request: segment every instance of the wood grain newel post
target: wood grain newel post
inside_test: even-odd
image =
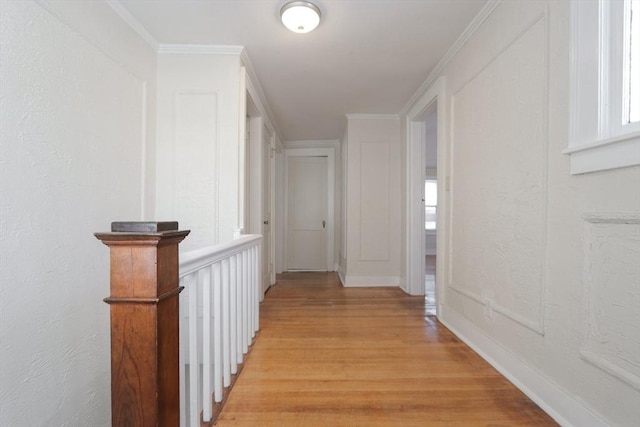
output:
[[[178,244],[188,235],[190,231],[178,231],[178,222],[113,222],[109,233],[95,233],[96,237],[110,248],[110,296],[103,301],[110,304],[111,326],[111,378],[112,426],[161,426],[174,427],[179,426],[180,415],[179,400],[179,295],[181,289],[178,278],[179,271]]]

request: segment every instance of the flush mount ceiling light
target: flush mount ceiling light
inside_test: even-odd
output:
[[[283,24],[290,30],[297,33],[306,33],[311,31],[317,27],[320,21],[321,12],[319,8],[312,3],[305,1],[292,1],[283,6],[280,12]]]

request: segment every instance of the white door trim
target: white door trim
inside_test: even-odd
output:
[[[271,149],[270,166],[271,170],[270,179],[270,209],[271,217],[270,215],[271,227],[271,237],[270,241],[271,245],[270,251],[270,255],[272,266],[271,270],[270,285],[276,284],[276,237],[277,227],[276,223],[275,202],[275,179],[276,157],[276,133],[272,131],[271,140]]]
[[[406,276],[405,291],[412,295],[424,295],[425,266],[424,255],[424,205],[420,196],[423,192],[425,171],[424,154],[425,136],[423,130],[425,116],[428,110],[437,102],[437,168],[438,190],[437,229],[438,236],[436,252],[437,262],[436,289],[437,305],[437,314],[440,310],[440,306],[444,301],[444,286],[448,261],[447,253],[448,249],[449,223],[448,217],[449,211],[448,204],[449,200],[448,185],[449,168],[447,163],[449,144],[446,129],[447,118],[446,97],[446,79],[441,77],[413,104],[406,117],[407,153],[407,177],[406,220],[407,224],[406,247]]]
[[[284,208],[284,252],[283,256],[284,260],[284,271],[288,269],[287,263],[288,255],[287,249],[288,235],[288,207],[289,157],[327,157],[327,242],[327,271],[334,271],[334,262],[335,198],[335,148],[286,148],[284,155]]]

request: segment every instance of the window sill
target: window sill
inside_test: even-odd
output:
[[[600,140],[592,143],[569,148],[562,153],[571,155],[571,174],[581,174],[624,167],[640,165],[640,132],[634,132],[629,134],[604,140]]]

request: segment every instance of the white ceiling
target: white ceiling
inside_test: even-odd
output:
[[[484,4],[487,0],[312,0],[322,10],[322,21],[317,29],[307,34],[296,34],[286,29],[279,20],[279,10],[288,0],[118,0],[159,44],[241,45],[245,47],[285,141],[340,139],[345,131],[345,114],[394,114],[400,111]]]

